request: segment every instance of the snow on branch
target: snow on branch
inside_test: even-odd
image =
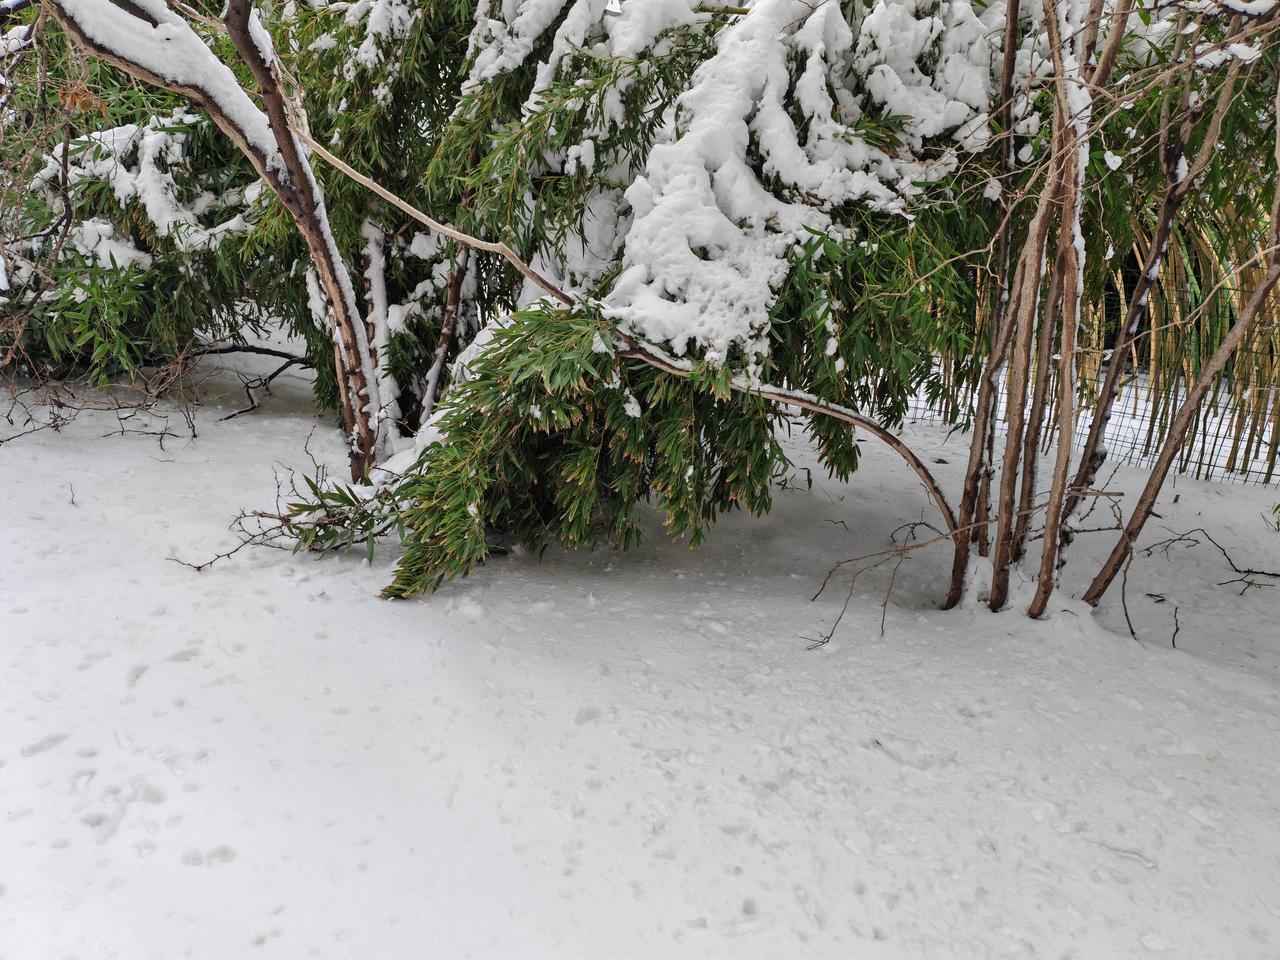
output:
[[[841,231],[839,208],[849,204],[905,216],[923,184],[954,171],[962,153],[985,147],[994,84],[991,79],[1003,2],[984,9],[968,2],[882,2],[855,16],[838,3],[815,4],[801,0],[756,0],[726,15],[697,0],[627,0],[604,8],[594,0],[525,0],[512,4],[480,3],[471,40],[473,66],[464,89],[477,89],[520,67],[549,39],[551,48],[537,65],[523,117],[531,121],[545,111],[557,83],[561,102],[571,102],[573,64],[654,60],[670,49],[679,33],[704,32],[708,50],[672,109],[661,115],[653,148],[641,155],[620,156],[609,148],[618,130],[636,122],[622,102],[634,80],[625,77],[593,113],[580,142],[540,159],[548,168],[595,173],[600,185],[588,202],[588,224],[563,257],[545,252],[565,277],[590,287],[597,277],[616,276],[604,298],[607,313],[644,340],[668,344],[677,356],[701,351],[712,361],[743,355],[749,373],[758,369],[767,350],[769,311],[796,249],[816,231]],[[595,257],[590,251],[618,251],[618,256]]]
[[[243,211],[260,185],[247,190],[229,190],[216,194],[204,189],[190,201],[182,201],[174,170],[189,161],[187,140],[191,129],[199,122],[199,116],[188,111],[178,110],[171,113],[152,116],[140,123],[131,123],[101,131],[92,131],[64,146],[56,145],[32,185],[43,193],[54,210],[66,213],[63,191],[85,181],[98,180],[110,185],[115,200],[121,204],[139,203],[159,236],[171,238],[178,251],[211,250],[226,235],[245,232],[249,227]],[[211,213],[226,218],[206,227]]]
[[[180,93],[200,105],[249,158],[265,178],[283,179],[284,172],[278,148],[265,114],[256,106],[228,67],[219,61],[186,21],[160,0],[52,0],[51,9],[64,28],[91,52],[151,84]]]
[[[906,4],[878,3],[855,29],[837,4],[813,5],[797,0],[761,0],[719,34],[716,52],[699,70],[681,102],[681,117],[669,142],[654,146],[643,175],[626,194],[635,217],[625,237],[624,270],[607,301],[612,314],[649,339],[670,343],[678,355],[695,346],[706,348],[713,359],[740,348],[752,366],[766,349],[769,307],[789,268],[788,256],[810,231],[826,231],[837,224],[830,210],[847,203],[903,215],[920,182],[938,178],[956,165],[955,143],[968,150],[985,145],[993,52],[986,27],[966,3],[949,3],[935,15]],[[870,123],[877,116],[899,118],[901,149],[890,151],[857,132],[859,122]],[[925,159],[924,146],[943,140],[933,159]],[[932,59],[938,64],[932,77],[917,65]]]
[[[728,385],[731,390],[832,418],[866,431],[889,446],[907,463],[918,476],[942,515],[949,535],[954,537],[958,530],[955,514],[940,486],[924,462],[902,440],[880,423],[849,408],[827,401],[807,392],[763,383],[740,376],[730,378]],[[398,207],[433,230],[451,238],[466,248],[499,254],[545,294],[570,307],[578,305],[576,299],[539,273],[504,243],[486,241],[440,223],[353,169],[342,160],[308,137],[306,141],[317,153],[344,173]],[[661,349],[618,330],[615,334],[617,351],[620,355],[632,358],[679,377],[688,377],[694,369],[689,361],[672,356]]]

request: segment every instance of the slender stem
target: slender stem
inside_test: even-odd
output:
[[[1266,272],[1247,300],[1236,320],[1213,355],[1202,367],[1200,375],[1172,420],[1163,446],[1127,524],[1110,554],[1082,598],[1092,605],[1096,605],[1127,562],[1137,538],[1154,510],[1155,502],[1176,457],[1184,444],[1188,429],[1199,411],[1201,402],[1240,344],[1249,334],[1273,289],[1280,280],[1280,182],[1273,187]],[[1276,125],[1275,164],[1280,179],[1280,125]],[[1278,80],[1274,104],[1276,112],[1280,114],[1280,82]]]
[[[962,596],[968,567],[972,540],[977,540],[980,554],[986,555],[988,542],[987,523],[990,500],[990,474],[994,437],[994,411],[997,379],[1008,350],[1010,329],[1006,319],[1010,288],[1013,211],[1012,182],[1004,185],[999,199],[1000,222],[996,244],[998,264],[993,293],[994,298],[990,327],[990,353],[978,386],[969,456],[959,510],[958,524],[967,530],[975,520],[982,521],[973,526],[973,533],[956,539],[949,590],[944,606],[949,609],[959,603]],[[1009,0],[1006,9],[1001,87],[1000,121],[1005,144],[1005,169],[1010,178],[1016,167],[1016,158],[1012,116],[1013,82],[1016,63],[1020,0]]]
[[[1036,589],[1027,614],[1038,619],[1044,612],[1055,583],[1075,417],[1075,351],[1078,327],[1084,248],[1080,221],[1082,212],[1084,177],[1089,145],[1088,125],[1092,104],[1080,73],[1080,61],[1068,61],[1061,36],[1056,7],[1052,0],[1045,0],[1046,23],[1057,77],[1055,84],[1056,108],[1061,117],[1061,215],[1058,235],[1057,274],[1053,280],[1061,298],[1060,317],[1058,381],[1058,446],[1046,513],[1041,559]],[[1041,411],[1028,429],[1038,437]],[[1082,103],[1078,107],[1069,92],[1074,83]]]
[[[1080,506],[1083,491],[1092,485],[1106,457],[1102,442],[1118,396],[1124,359],[1136,337],[1142,314],[1158,278],[1178,213],[1196,181],[1210,163],[1219,140],[1222,123],[1236,88],[1240,67],[1238,61],[1233,63],[1218,95],[1206,134],[1182,179],[1176,175],[1185,155],[1196,118],[1189,110],[1165,149],[1167,183],[1141,273],[1132,292],[1095,403],[1091,422],[1064,509],[1068,519]],[[1167,112],[1162,117],[1162,141],[1166,139],[1171,122]]]
[[[993,574],[989,599],[990,608],[995,612],[1003,607],[1008,597],[1009,571],[1012,560],[1012,535],[1015,518],[1015,494],[1025,418],[1029,344],[1040,299],[1045,263],[1045,252],[1056,191],[1051,180],[1043,188],[1021,252],[1012,301],[1014,308],[1008,322],[1015,338],[1008,380],[1008,414],[1006,418],[1007,432],[996,509],[997,525],[993,554]],[[1055,154],[1060,150],[1060,137],[1054,136]]]
[[[500,255],[539,288],[564,304],[572,306],[577,302],[549,280],[526,263],[505,243],[486,241],[469,235],[437,220],[405,201],[377,182],[355,170],[304,132],[295,131],[297,137],[323,159],[356,182],[365,187],[436,232],[459,243],[475,249]]]
[[[423,423],[431,416],[439,393],[441,377],[447,356],[452,343],[461,301],[461,289],[467,271],[470,251],[468,247],[463,247],[458,255],[456,264],[450,274],[445,306],[442,315],[441,329],[424,389],[422,401],[423,407],[422,417]]]

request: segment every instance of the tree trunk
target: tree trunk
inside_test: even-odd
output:
[[[976,399],[970,451],[957,521],[961,534],[955,540],[951,580],[944,608],[949,609],[957,605],[962,596],[972,543],[978,542],[980,555],[987,554],[991,464],[993,445],[993,418],[997,379],[1002,368],[1009,343],[1007,316],[1010,288],[1012,223],[1013,219],[1012,183],[1002,185],[999,207],[1001,218],[996,244],[998,264],[990,330],[990,353],[981,378]],[[1016,62],[1020,0],[1009,0],[1006,9],[999,113],[1004,143],[1006,172],[1012,177],[1016,162],[1012,115],[1013,81]]]
[[[237,50],[259,83],[275,151],[245,125],[263,117],[229,69],[199,42],[201,62],[188,65],[155,58],[157,45],[196,36],[185,21],[168,10],[163,24],[127,0],[87,4],[50,0],[50,10],[67,32],[87,50],[146,83],[181,94],[202,108],[248,159],[289,212],[306,243],[329,308],[343,418],[349,445],[349,461],[353,480],[363,479],[374,459],[378,397],[363,324],[345,264],[339,256],[331,234],[321,191],[289,125],[285,99],[269,59],[270,40],[259,23],[251,23],[250,0],[229,0],[225,22]],[[138,35],[144,42],[134,54],[111,45],[119,36]]]
[[[1007,600],[1020,451],[1025,423],[1027,380],[1031,336],[1040,299],[1044,269],[1045,251],[1056,190],[1053,182],[1058,166],[1057,157],[1051,159],[1050,177],[1043,188],[1021,252],[1012,301],[1013,309],[1009,320],[1015,340],[1008,382],[1008,409],[1005,451],[1002,463],[996,513],[997,526],[993,551],[993,572],[989,603],[993,612],[1001,609]]]
[[[1055,284],[1061,295],[1059,359],[1057,405],[1058,421],[1057,454],[1044,522],[1041,562],[1034,596],[1027,612],[1032,618],[1041,617],[1056,582],[1058,556],[1074,425],[1076,339],[1079,325],[1085,249],[1081,226],[1084,179],[1089,151],[1092,100],[1080,74],[1080,60],[1068,61],[1054,0],[1045,0],[1046,23],[1055,66],[1057,107],[1055,112],[1060,118],[1061,193],[1062,197]],[[1067,87],[1075,82],[1082,105],[1077,106]],[[1040,420],[1035,418],[1029,431],[1039,434]],[[1100,16],[1101,4],[1097,5],[1096,16]],[[1096,40],[1096,23],[1091,29]]]

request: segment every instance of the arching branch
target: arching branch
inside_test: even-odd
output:
[[[957,529],[956,517],[938,483],[921,459],[899,438],[883,425],[852,410],[823,400],[805,392],[751,382],[742,377],[734,377],[728,385],[734,391],[801,408],[842,421],[864,430],[883,442],[901,456],[916,473],[944,518],[948,534],[955,536]],[[481,240],[437,221],[354,169],[305,134],[298,136],[320,156],[346,174],[423,224],[464,246],[501,255],[523,275],[552,298],[568,306],[577,306],[577,300],[527,264],[505,244]],[[619,330],[614,333],[620,355],[636,359],[676,376],[690,376],[692,366]]]

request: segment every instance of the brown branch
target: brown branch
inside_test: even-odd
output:
[[[485,241],[462,232],[435,219],[410,204],[377,182],[355,170],[304,132],[295,131],[298,138],[324,160],[349,177],[436,232],[468,247],[502,256],[524,276],[549,295],[568,306],[576,305],[574,298],[561,290],[553,283],[526,263],[505,243]]]
[[[1029,266],[1028,259],[1033,241],[1041,252],[1047,237],[1048,223],[1054,191],[1048,183],[1041,191],[1028,231],[1028,237],[1014,273],[1010,299],[1018,308],[1018,312],[1007,314],[999,329],[993,332],[992,343],[978,387],[969,456],[957,525],[968,530],[975,520],[984,521],[975,528],[985,530],[989,511],[984,490],[988,488],[994,464],[990,455],[995,426],[995,409],[1000,377],[1010,353],[1014,332],[1031,319],[1021,311],[1031,311],[1038,296],[1040,266],[1038,256],[1035,264]],[[969,539],[963,538],[956,541],[949,592],[943,607],[952,608],[961,601],[970,555]],[[1037,277],[1035,297],[1027,304],[1023,287],[1028,269],[1035,269]],[[1020,340],[1019,351],[1026,352]]]
[[[993,574],[989,602],[992,611],[1001,610],[1007,599],[1013,541],[1012,537],[1016,515],[1015,499],[1026,409],[1027,374],[1034,315],[1039,302],[1051,216],[1058,192],[1056,187],[1057,173],[1043,189],[1022,250],[1013,288],[1013,302],[1016,308],[1007,325],[1015,340],[1011,354],[1012,360],[1008,380],[1008,406],[1006,443],[1002,462],[996,514],[997,521],[993,558]],[[1064,138],[1056,132],[1053,139],[1055,154],[1060,154]],[[953,569],[953,590],[957,575],[962,585],[964,571]]]
[[[944,519],[949,535],[955,536],[958,528],[955,515],[939,485],[929,469],[907,444],[881,424],[849,409],[794,390],[752,383],[741,377],[733,377],[728,384],[733,391],[804,409],[839,420],[866,431],[893,449],[917,474]],[[686,377],[692,373],[691,366],[675,359],[652,345],[637,340],[619,330],[613,333],[621,346],[620,355],[635,358],[677,376]]]
[[[146,83],[182,95],[201,108],[249,160],[290,214],[306,243],[329,304],[342,413],[350,442],[349,457],[353,480],[363,477],[373,462],[376,434],[371,416],[377,407],[376,386],[368,375],[368,348],[345,268],[334,249],[320,191],[289,130],[283,95],[266,56],[250,35],[251,8],[247,0],[231,0],[225,22],[237,49],[259,82],[278,156],[270,156],[223,106],[225,91],[207,88],[195,72],[186,80],[161,75],[150,67],[99,41],[90,26],[93,22],[90,14],[113,10],[108,16],[131,15],[139,32],[157,30],[150,17],[128,11],[131,5],[101,0],[102,6],[87,11],[59,0],[50,0],[49,8],[69,35],[90,53]]]
[[[290,123],[289,108],[275,65],[251,33],[254,25],[262,32],[261,24],[251,24],[252,6],[250,0],[228,0],[223,21],[239,56],[255,78],[287,178],[278,176],[272,186],[290,211],[306,243],[331,311],[344,421],[350,443],[351,479],[361,480],[375,461],[377,434],[374,417],[380,405],[376,384],[371,379],[372,358],[364,326],[344,263],[339,258],[331,235],[323,197]]]
[[[1119,0],[1112,13],[1113,21],[1102,54],[1094,68],[1087,73],[1090,84],[1097,87],[1105,85],[1113,68],[1127,30],[1133,0]],[[1094,33],[1096,41],[1096,27]]]
[[[831,627],[817,638],[810,641],[809,650],[815,649],[831,640],[843,619],[851,602],[856,583],[862,575],[896,559],[893,576],[888,589],[891,591],[897,570],[905,558],[905,552],[899,551],[889,551],[874,562],[856,570],[850,579],[842,605]],[[884,613],[887,614],[888,592],[884,604]],[[816,600],[821,594],[821,590],[811,599]],[[881,632],[883,635],[884,621],[882,616]],[[867,559],[876,556],[871,554]],[[827,586],[824,580],[823,589]]]
[[[439,391],[445,362],[454,338],[454,333],[461,304],[461,291],[468,267],[469,248],[463,247],[455,265],[450,272],[445,306],[442,312],[441,329],[424,389],[422,402],[423,406],[422,418],[424,422],[431,416]]]
[[[1073,111],[1067,85],[1078,79],[1066,76],[1066,65],[1058,30],[1057,12],[1053,0],[1045,0],[1046,22],[1058,77],[1055,86],[1057,109],[1062,118],[1061,135],[1067,142],[1063,148],[1061,216],[1058,237],[1058,255],[1059,275],[1055,278],[1061,296],[1058,383],[1058,447],[1046,512],[1041,559],[1035,592],[1027,614],[1036,619],[1043,615],[1057,578],[1059,551],[1074,423],[1075,379],[1075,347],[1079,322],[1079,295],[1082,251],[1076,248],[1083,199],[1081,192],[1084,174],[1080,153],[1089,143],[1077,144],[1070,132],[1085,122]],[[1039,435],[1040,421],[1034,418],[1028,432]]]
[[[248,344],[232,344],[228,345],[199,348],[193,351],[192,356],[203,356],[224,355],[238,353],[266,356],[289,361],[293,365],[312,367],[311,361],[305,357],[293,354],[279,349]]]

